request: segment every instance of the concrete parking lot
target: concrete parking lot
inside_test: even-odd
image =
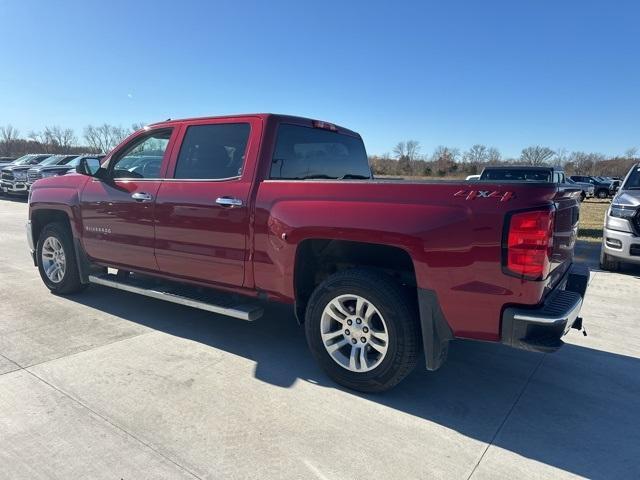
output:
[[[380,395],[361,395],[341,389],[327,379],[308,355],[303,333],[287,309],[275,306],[258,322],[247,323],[94,285],[76,297],[57,297],[47,292],[29,258],[24,234],[27,206],[23,200],[0,198],[0,478],[15,479],[274,478],[363,479],[492,478],[640,478],[640,268],[614,274],[594,270],[583,310],[588,337],[572,330],[566,338],[568,345],[551,355],[518,351],[492,344],[459,341],[452,344],[448,364],[432,374],[420,368],[394,390]],[[577,254],[596,268],[598,247],[584,244]]]

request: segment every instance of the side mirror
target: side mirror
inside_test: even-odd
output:
[[[80,174],[89,176],[94,177],[99,177],[98,173],[100,170],[100,160],[97,158],[82,158],[79,163],[76,167],[76,172]]]

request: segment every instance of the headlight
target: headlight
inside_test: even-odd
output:
[[[616,204],[612,204],[609,211],[609,215],[613,217],[621,218],[626,219],[632,219],[636,213],[638,207],[632,206],[628,206]]]
[[[15,172],[14,175],[15,180],[22,181],[26,180],[27,178],[27,173],[25,172]]]
[[[59,174],[56,172],[43,172],[42,174],[42,178],[57,176]]]

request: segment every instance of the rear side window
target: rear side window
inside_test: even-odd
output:
[[[250,131],[250,126],[246,123],[236,123],[232,124],[220,124],[198,125],[188,127],[178,157],[174,178],[181,179],[222,179],[239,177],[242,173],[246,149]]]
[[[504,169],[485,169],[481,176],[481,180],[501,180],[522,181],[551,182],[551,172],[546,170],[509,169],[508,167]]]
[[[275,152],[272,161],[270,179],[302,180],[307,179],[367,179],[372,178],[364,145],[360,138],[327,130],[288,124],[281,124],[278,130]]]

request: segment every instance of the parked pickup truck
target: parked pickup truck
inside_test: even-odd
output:
[[[357,133],[327,122],[270,114],[170,120],[148,126],[130,136],[102,160],[82,159],[75,174],[37,180],[30,191],[28,237],[33,259],[46,286],[56,294],[74,294],[93,282],[250,321],[261,317],[265,300],[291,304],[299,323],[304,324],[310,350],[323,369],[338,383],[356,390],[372,392],[388,389],[405,377],[418,362],[423,351],[426,368],[435,371],[444,362],[450,341],[459,338],[498,342],[523,349],[547,352],[557,350],[570,327],[581,328],[579,315],[589,275],[587,270],[572,262],[577,229],[579,189],[565,188],[549,181],[445,182],[386,181],[373,179],[362,140]]]
[[[493,166],[485,167],[479,179],[485,181],[495,181],[510,180],[526,182],[535,181],[547,181],[558,184],[568,184],[572,188],[580,189],[580,201],[594,197],[594,185],[587,183],[583,183],[577,182],[566,176],[564,172],[561,168],[553,166],[539,166],[517,165],[515,166]]]

